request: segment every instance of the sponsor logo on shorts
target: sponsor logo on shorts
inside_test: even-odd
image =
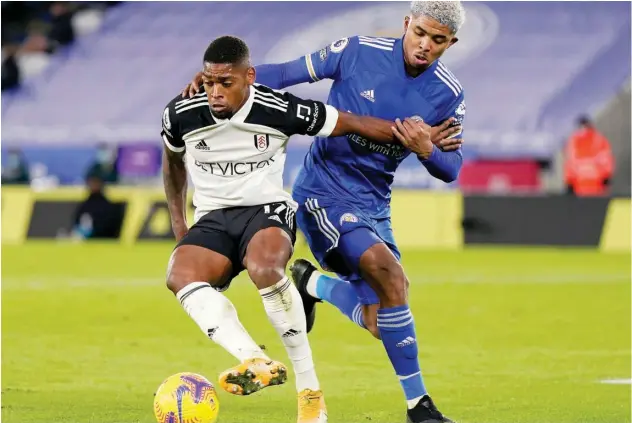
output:
[[[270,220],[274,220],[282,224],[284,222],[282,222],[280,217],[276,215],[272,215],[267,218]]]
[[[346,213],[342,215],[340,219],[340,225],[341,225],[345,222],[353,223],[357,223],[358,221],[358,217],[351,213]]]

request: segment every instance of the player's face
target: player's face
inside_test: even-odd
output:
[[[222,119],[228,119],[238,111],[248,98],[249,88],[254,82],[255,78],[255,69],[248,64],[216,64],[205,62],[202,77],[204,87],[210,106],[212,114],[216,117]]]
[[[433,19],[423,16],[417,17],[406,17],[405,22],[404,52],[408,70],[415,70],[419,71],[413,73],[418,73],[424,70],[436,60],[451,46],[458,41],[458,40],[447,26],[441,24]]]

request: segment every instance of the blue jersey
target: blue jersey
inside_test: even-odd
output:
[[[269,65],[258,68],[258,80],[264,78],[263,84],[285,86],[307,81],[314,82],[327,78],[334,80],[327,103],[338,109],[360,115],[374,116],[391,121],[417,115],[432,127],[453,116],[462,125],[465,112],[463,89],[458,81],[443,63],[436,61],[423,73],[413,79],[405,72],[402,39],[357,36],[339,40],[324,48],[294,62],[287,62],[281,82],[275,82],[270,73]],[[294,194],[303,198],[320,197],[351,203],[373,218],[390,216],[391,187],[397,167],[411,152],[398,144],[387,145],[376,143],[354,134],[338,137],[316,138],[309,151],[293,188]],[[420,160],[432,175],[448,182],[456,179],[456,174],[446,175],[440,164],[448,162],[458,174],[462,159],[460,150],[453,152],[443,152],[436,148],[429,160]]]

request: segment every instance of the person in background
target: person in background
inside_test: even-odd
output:
[[[22,153],[19,149],[10,149],[7,153],[7,158],[5,163],[2,168],[2,175],[1,179],[3,185],[28,185],[30,182],[30,175],[28,165]]]
[[[97,174],[87,176],[86,183],[89,193],[88,198],[78,205],[73,217],[73,233],[77,238],[92,239],[113,239],[119,236],[122,224],[123,216],[123,209],[121,205],[111,202],[105,195],[103,190],[105,181]]]
[[[69,2],[55,2],[50,5],[51,24],[51,28],[48,35],[52,50],[71,44],[75,39],[74,29],[72,25],[72,18],[73,14],[69,6]]]
[[[101,144],[98,149],[95,160],[87,171],[86,180],[93,176],[98,177],[107,183],[116,184],[119,180],[118,170],[116,164],[117,158],[117,154],[114,148],[104,144]]]
[[[2,76],[1,89],[3,91],[19,87],[20,83],[20,70],[16,58],[16,54],[18,50],[18,46],[15,44],[2,45],[2,61],[1,72]]]
[[[595,128],[590,118],[583,116],[578,119],[578,127],[568,140],[565,153],[565,179],[568,193],[580,196],[596,196],[605,194],[613,171],[614,161],[609,141]]]

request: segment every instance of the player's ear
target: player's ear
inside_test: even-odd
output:
[[[456,36],[452,38],[449,43],[448,48],[457,43],[458,42],[458,38]]]
[[[404,20],[404,31],[406,34],[409,25],[410,23],[410,16],[406,16]]]
[[[246,76],[247,83],[250,85],[254,84],[256,79],[256,72],[255,68],[251,66],[247,69]]]

